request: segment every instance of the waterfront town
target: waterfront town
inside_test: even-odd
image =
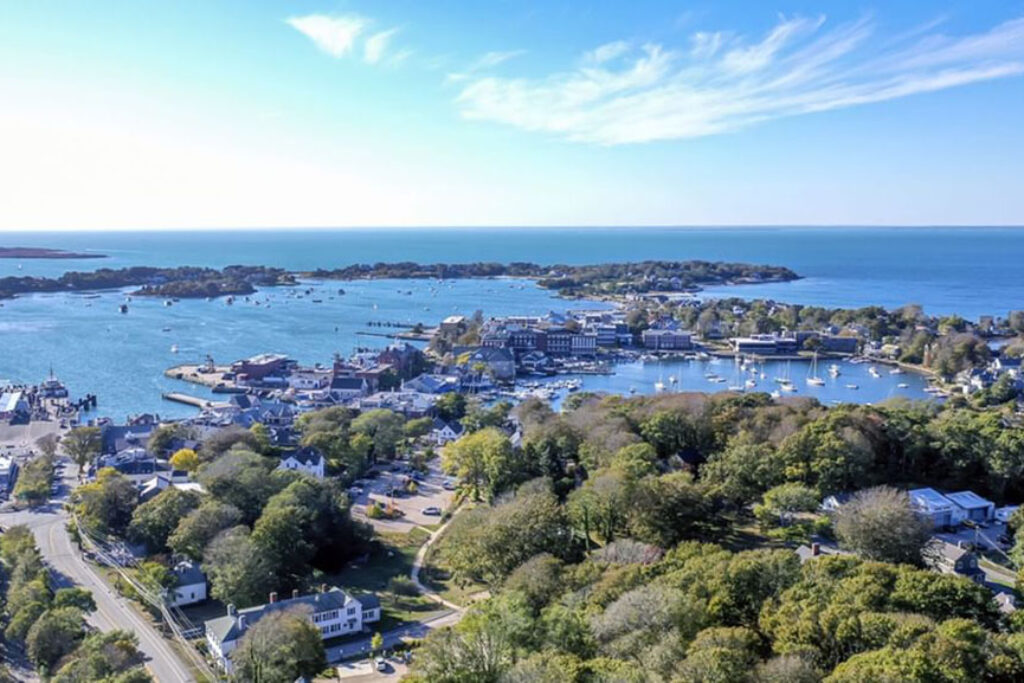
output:
[[[166,369],[182,387],[163,398],[195,407],[193,417],[170,420],[145,412],[120,423],[102,416],[102,395],[73,398],[53,370],[39,385],[6,385],[0,394],[0,486],[7,529],[45,509],[70,528],[82,562],[68,571],[102,591],[107,614],[129,609],[147,636],[137,644],[151,661],[167,658],[165,678],[182,662],[192,678],[248,680],[259,623],[278,630],[294,614],[313,627],[321,677],[385,677],[430,670],[430,640],[459,629],[463,615],[490,603],[488,595],[526,571],[537,552],[557,563],[596,562],[595,570],[668,561],[664,553],[678,542],[726,543],[732,553],[790,553],[796,567],[828,557],[899,561],[979,587],[972,600],[992,602],[992,619],[1015,623],[1017,568],[1024,551],[1015,538],[1024,486],[1013,472],[1024,472],[1024,454],[1014,441],[1023,433],[1016,404],[1024,382],[1014,340],[1020,317],[933,320],[914,310],[823,314],[774,302],[706,301],[655,292],[622,297],[617,308],[525,316],[450,315],[434,325],[388,331],[388,343],[308,366],[273,351],[219,365],[211,358]],[[872,378],[900,385],[904,372],[926,377],[929,406],[822,406],[812,393],[827,378],[851,391],[855,386],[838,378],[863,364]],[[586,390],[587,377],[614,375],[623,363],[698,364],[708,387],[682,387],[674,375],[616,397]],[[551,503],[566,510],[500,549],[481,546],[465,519],[484,528],[520,504],[532,516]],[[895,447],[907,458],[908,436],[886,433],[900,420],[917,421],[932,454],[897,471],[882,462]],[[998,426],[982,444],[959,445],[947,422],[967,419]],[[633,496],[653,485],[664,499],[651,509]],[[26,608],[8,601],[11,630]],[[568,548],[551,546],[544,537],[568,533]],[[808,368],[805,382],[788,373],[792,363]],[[856,515],[882,515],[889,532]],[[962,350],[952,364],[946,351],[953,339]],[[549,477],[550,491],[532,488],[536,477]],[[498,496],[519,486],[515,504]],[[986,462],[997,451],[1013,465]],[[31,623],[13,638],[32,639]],[[792,330],[774,324],[781,318],[797,324]],[[758,463],[770,454],[787,464]],[[607,505],[629,507],[608,517]],[[765,446],[747,442],[761,431]],[[760,467],[757,480],[740,470]]]

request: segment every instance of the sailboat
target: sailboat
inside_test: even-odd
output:
[[[824,386],[825,382],[822,378],[818,376],[817,365],[817,352],[815,352],[812,358],[812,362],[810,375],[807,377],[806,381],[808,385],[817,386]]]

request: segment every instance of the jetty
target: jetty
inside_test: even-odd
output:
[[[217,402],[202,398],[178,392],[166,392],[161,395],[164,400],[170,401],[192,406],[200,409],[226,406],[227,404],[223,402]]]

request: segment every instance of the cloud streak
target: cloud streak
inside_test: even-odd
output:
[[[699,137],[729,132],[769,120],[872,103],[1022,74],[1024,70],[1024,18],[1007,21],[984,32],[954,37],[938,33],[934,24],[893,39],[883,39],[870,18],[828,28],[824,17],[782,19],[756,42],[727,33],[694,33],[687,46],[675,49],[652,43],[635,48],[622,41],[602,45],[582,55],[577,68],[537,78],[510,78],[472,73],[467,76],[455,103],[465,119],[501,123],[526,130],[558,135],[572,141],[612,145]]]
[[[287,18],[286,23],[307,37],[323,52],[336,59],[340,59],[356,52],[357,44],[361,39],[363,61],[372,65],[386,62],[395,65],[405,60],[412,54],[410,50],[400,50],[389,58],[385,59],[393,37],[399,31],[397,27],[373,33],[361,38],[375,22],[359,15],[337,15],[311,14],[306,16]]]

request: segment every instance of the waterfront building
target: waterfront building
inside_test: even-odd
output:
[[[235,376],[236,381],[245,382],[264,381],[271,375],[280,374],[296,363],[283,354],[264,353],[252,357],[248,359],[236,361],[231,366],[231,371]]]
[[[651,350],[688,350],[692,348],[692,342],[690,333],[684,331],[669,329],[648,329],[643,331],[641,336],[644,347]]]

